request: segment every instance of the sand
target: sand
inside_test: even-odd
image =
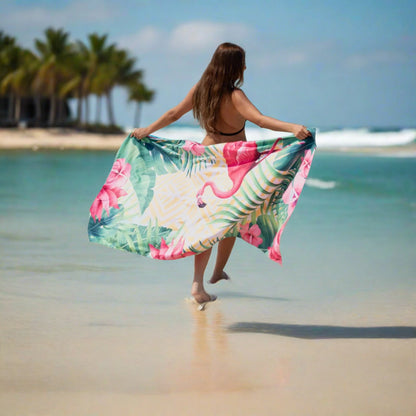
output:
[[[102,134],[79,132],[71,129],[55,128],[50,129],[32,128],[30,129],[0,129],[0,150],[3,149],[13,150],[24,149],[38,150],[43,149],[52,149],[63,150],[68,149],[91,150],[114,150],[118,149],[125,138],[128,134]]]
[[[106,313],[87,305],[70,305],[36,298],[6,303],[1,321],[3,329],[0,369],[0,413],[6,415],[72,416],[153,415],[248,415],[317,415],[322,416],[391,415],[412,416],[416,415],[416,338],[400,339],[388,335],[372,339],[348,337],[339,340],[329,331],[322,333],[328,338],[305,339],[280,335],[276,332],[262,333],[261,325],[251,324],[254,333],[234,332],[230,324],[239,313],[227,302],[212,304],[203,312],[188,304],[178,302],[176,310],[167,314],[162,307],[156,321],[144,322],[138,318],[130,317],[123,305]],[[340,315],[339,320],[347,326],[373,326],[386,320],[370,313],[370,321]],[[401,312],[399,322],[410,318]],[[325,322],[324,313],[315,323]],[[305,321],[313,324],[314,317]],[[103,323],[112,316],[112,321]]]

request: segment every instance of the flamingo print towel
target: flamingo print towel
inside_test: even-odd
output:
[[[245,142],[232,142],[206,146],[187,140],[165,140],[152,136],[139,140],[129,135],[119,150],[109,176],[91,206],[88,232],[90,241],[140,254],[151,258],[167,260],[176,259],[205,251],[223,238],[237,236],[268,254],[269,258],[281,264],[280,241],[282,232],[296,205],[310,168],[315,148],[315,130],[311,129],[312,136],[301,142],[293,136],[284,138]]]

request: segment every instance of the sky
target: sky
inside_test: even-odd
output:
[[[246,50],[247,67],[243,89],[250,99],[262,113],[286,121],[323,128],[340,127],[416,127],[416,2],[411,0],[205,0],[17,0],[0,3],[0,30],[15,37],[20,45],[34,49],[34,38],[42,38],[47,27],[62,28],[70,34],[71,39],[86,41],[89,33],[108,34],[109,42],[127,49],[137,60],[137,67],[144,70],[144,80],[147,86],[157,92],[154,101],[143,107],[142,124],[148,124],[182,100],[192,85],[198,81],[218,44],[229,41],[239,44]],[[119,88],[114,95],[116,122],[125,127],[133,127],[134,105],[127,102],[127,94]],[[186,123],[194,122],[190,114],[181,120]]]

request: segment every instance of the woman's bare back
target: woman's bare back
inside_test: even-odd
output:
[[[203,145],[209,145],[227,142],[240,141],[246,141],[245,130],[244,128],[246,120],[236,109],[232,101],[231,95],[230,95],[223,98],[221,104],[219,115],[217,122],[216,129],[223,134],[217,134],[207,133],[207,134],[202,142]]]

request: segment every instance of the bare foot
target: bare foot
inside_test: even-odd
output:
[[[214,284],[221,280],[230,280],[230,278],[226,272],[225,271],[221,271],[223,272],[219,275],[217,275],[213,274],[213,275],[209,281],[209,283]]]
[[[215,295],[211,295],[205,292],[202,292],[198,293],[192,293],[192,295],[196,302],[200,304],[214,301],[217,297]]]
[[[208,294],[207,292],[196,283],[193,283],[191,293],[196,302],[201,304],[202,303],[210,302],[215,300],[217,296]]]

